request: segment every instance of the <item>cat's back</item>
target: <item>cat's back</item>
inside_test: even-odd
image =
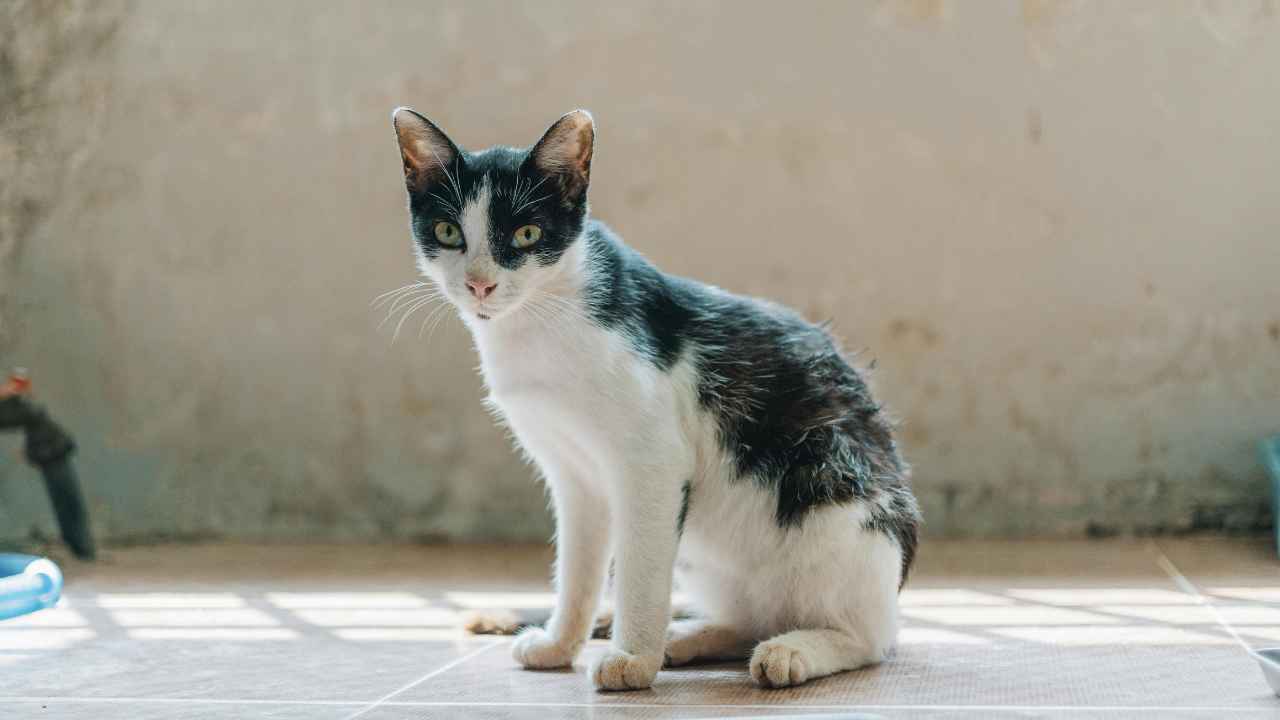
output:
[[[779,526],[796,526],[816,507],[830,503],[868,502],[873,506],[892,506],[893,525],[904,527],[902,545],[909,548],[917,511],[906,487],[908,470],[893,439],[893,423],[873,395],[864,374],[847,359],[828,331],[778,303],[734,294],[697,281],[662,273],[601,224],[590,225],[588,239],[597,276],[590,304],[597,320],[625,337],[655,366],[669,371],[681,362],[693,368],[697,404],[715,424],[722,451],[729,455],[739,474],[775,492],[774,518]]]
[[[835,346],[826,330],[811,323],[789,308],[768,300],[736,294],[697,280],[663,272],[603,223],[592,218],[583,233],[590,267],[586,289],[586,305],[592,317],[602,325],[625,333],[639,345],[638,349],[661,367],[670,367],[692,343],[704,350],[740,343],[759,347],[770,352],[806,354]]]
[[[773,301],[736,294],[696,280],[664,273],[626,244],[604,224],[592,220],[585,234],[594,277],[588,283],[587,306],[593,319],[630,339],[638,352],[660,368],[668,369],[681,359],[694,363],[698,370],[700,399],[705,406],[743,405],[785,421],[803,424],[814,411],[829,416],[834,403],[865,416],[879,412],[861,371],[849,362],[826,327],[809,322],[794,310]],[[720,407],[730,413],[733,407]]]

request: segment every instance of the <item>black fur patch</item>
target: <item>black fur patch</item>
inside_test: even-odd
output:
[[[682,486],[682,493],[681,504],[677,519],[677,535],[679,536],[683,534],[684,529],[690,505],[691,484],[689,481],[685,481]]]
[[[738,296],[686,279],[663,274],[596,221],[588,221],[585,237],[593,255],[595,276],[588,287],[588,303],[595,321],[625,333],[639,353],[667,371],[687,352],[699,370],[699,403],[716,417],[723,447],[735,458],[739,473],[775,492],[775,521],[783,528],[799,527],[812,509],[831,503],[864,502],[870,512],[864,527],[890,536],[903,550],[903,580],[914,557],[920,514],[908,484],[909,470],[897,450],[892,423],[874,399],[860,371],[846,360],[826,331],[775,303]]]

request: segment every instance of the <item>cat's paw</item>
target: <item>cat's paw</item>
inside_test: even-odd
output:
[[[649,656],[635,655],[612,648],[592,663],[590,673],[596,688],[602,690],[632,690],[650,688],[663,660],[661,655]]]
[[[525,668],[536,669],[544,669],[559,668],[571,666],[581,647],[581,644],[569,645],[558,642],[542,628],[533,627],[521,632],[515,639],[512,646],[512,657]]]
[[[772,640],[760,643],[753,652],[749,665],[750,673],[754,681],[763,688],[780,688],[803,684],[809,677],[810,662],[806,657],[804,649],[792,646],[784,641]]]

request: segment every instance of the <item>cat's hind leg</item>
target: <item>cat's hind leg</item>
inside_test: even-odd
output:
[[[752,653],[749,668],[753,681],[764,687],[786,687],[801,684],[809,680],[882,662],[895,645],[898,631],[898,592],[902,554],[895,542],[879,532],[860,531],[845,539],[844,546],[858,549],[857,555],[831,565],[844,569],[844,576],[833,578],[816,573],[811,575],[796,589],[795,597],[809,599],[804,605],[795,607],[799,629],[785,632],[759,644]]]
[[[888,648],[869,643],[844,631],[827,629],[791,631],[760,643],[752,654],[749,666],[751,676],[758,685],[768,688],[782,688],[801,684],[813,679],[882,662]]]
[[[664,662],[665,667],[677,667],[696,661],[733,660],[749,657],[751,650],[752,640],[731,626],[696,619],[675,622],[669,627]]]

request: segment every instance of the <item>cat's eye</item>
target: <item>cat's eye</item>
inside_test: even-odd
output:
[[[445,221],[440,221],[435,223],[434,228],[434,234],[437,241],[442,245],[449,247],[457,247],[461,245],[462,241],[462,235],[457,225],[451,222]]]
[[[536,225],[529,224],[522,226],[515,231],[512,242],[516,248],[527,248],[538,242],[542,236],[542,229]]]

